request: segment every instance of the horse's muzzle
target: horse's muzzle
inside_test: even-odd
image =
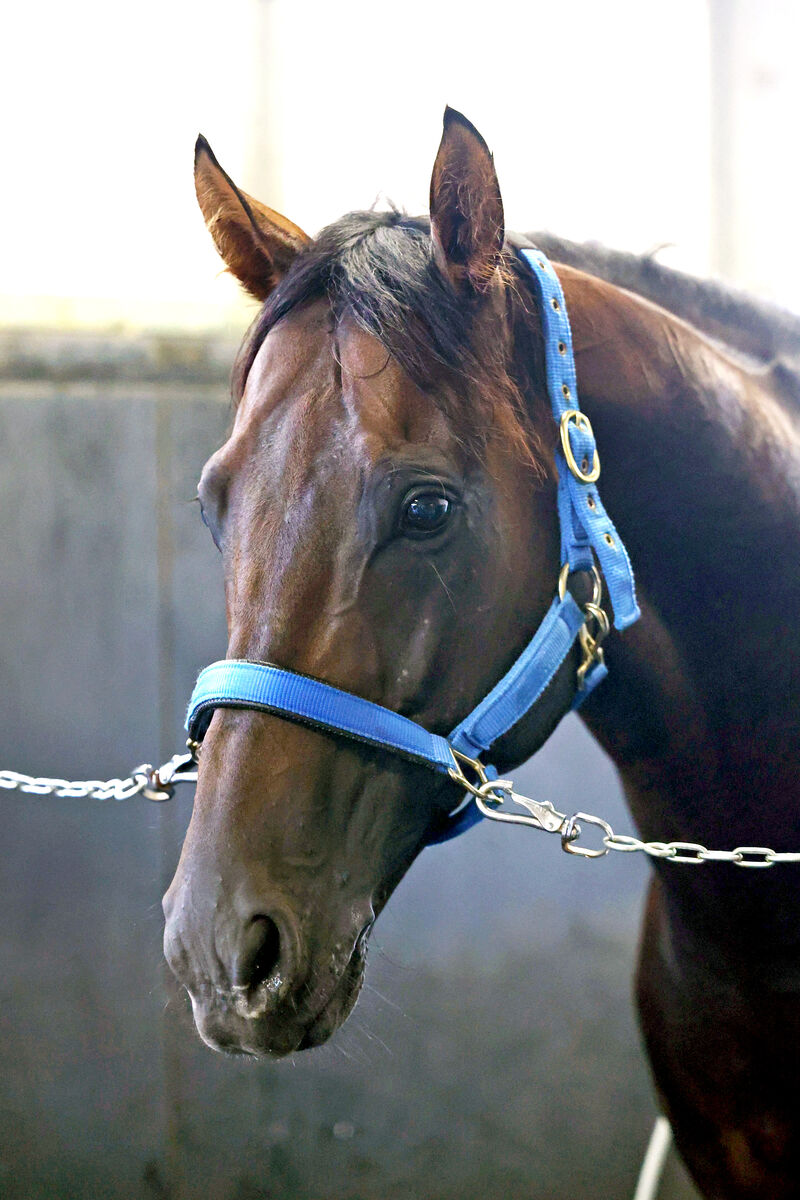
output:
[[[211,1048],[224,1052],[276,1057],[321,1044],[343,1023],[355,1004],[363,978],[366,938],[374,919],[370,908],[369,919],[344,937],[330,937],[311,946],[286,906],[272,906],[272,912],[256,911],[242,920],[229,913],[196,925],[180,920],[187,908],[169,892],[164,901],[166,920],[164,951],[170,967],[191,998],[195,1023],[202,1038]]]
[[[320,1045],[330,1037],[349,1015],[356,1002],[363,978],[364,955],[355,950],[331,995],[322,998],[322,1006],[317,1012],[310,1002],[298,1010],[292,996],[258,1011],[249,999],[242,1002],[242,995],[235,987],[230,995],[219,991],[198,998],[189,990],[195,1023],[202,1039],[213,1049],[232,1054],[247,1054],[258,1057],[279,1057]]]

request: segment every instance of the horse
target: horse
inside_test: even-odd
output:
[[[448,108],[431,179],[429,218],[412,218],[397,210],[352,212],[310,239],[298,226],[237,188],[201,137],[194,161],[197,193],[206,224],[227,267],[262,305],[232,372],[235,416],[229,438],[205,465],[198,489],[203,518],[223,558],[230,659],[278,664],[384,706],[441,735],[452,729],[513,663],[547,613],[560,572],[555,427],[545,396],[542,323],[516,237],[506,234],[497,172],[485,141],[467,118]],[[701,847],[800,849],[795,699],[800,683],[798,528],[800,521],[800,416],[797,377],[786,363],[748,363],[660,306],[575,267],[555,263],[571,320],[580,397],[602,453],[601,489],[635,569],[640,620],[604,640],[609,677],[587,697],[579,715],[618,768],[633,819],[643,839],[691,844],[684,864],[654,857],[636,978],[637,1009],[659,1099],[678,1148],[704,1197],[778,1199],[800,1194],[800,927],[794,910],[798,866],[743,871],[743,865],[771,865],[767,851],[716,863],[696,854]],[[410,760],[268,712],[220,706],[204,734],[194,810],[173,881],[164,899],[166,958],[190,996],[199,1035],[218,1051],[277,1057],[324,1042],[350,1014],[362,983],[369,932],[397,883],[451,814],[458,796],[450,779]],[[501,737],[492,753],[505,773],[537,751],[575,700],[580,649],[576,643],[534,706]]]

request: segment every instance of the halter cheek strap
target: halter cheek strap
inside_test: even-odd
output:
[[[512,667],[469,715],[445,738],[390,710],[325,683],[273,665],[241,660],[222,660],[202,670],[189,703],[186,725],[190,738],[199,744],[216,707],[248,708],[271,713],[386,750],[462,781],[461,759],[478,760],[487,778],[497,778],[493,768],[482,763],[482,756],[530,710],[544,692],[579,638],[582,654],[573,709],[579,705],[607,673],[599,643],[609,627],[601,602],[601,584],[594,557],[599,563],[612,601],[615,627],[622,630],[639,617],[632,570],[626,550],[601,501],[595,484],[601,468],[590,421],[579,409],[571,333],[561,285],[546,256],[536,249],[521,249],[520,256],[530,268],[540,307],[545,346],[547,392],[560,437],[556,453],[562,570],[557,594],[541,625]],[[444,841],[466,830],[483,817],[469,795],[432,842]],[[566,588],[568,576],[577,571],[591,572],[596,583],[593,598],[581,608]]]

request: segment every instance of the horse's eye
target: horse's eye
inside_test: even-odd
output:
[[[419,535],[432,534],[441,530],[447,522],[452,506],[448,498],[438,493],[421,493],[407,500],[403,508],[401,518],[401,532]]]

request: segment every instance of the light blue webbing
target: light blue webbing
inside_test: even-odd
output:
[[[190,736],[200,741],[214,709],[221,706],[254,709],[287,716],[321,729],[346,735],[375,746],[389,749],[403,756],[444,772],[457,766],[447,738],[429,732],[417,723],[389,709],[315,679],[272,665],[243,660],[221,660],[207,667],[200,673],[190,703],[186,726]]]
[[[200,742],[214,708],[222,706],[266,711],[386,749],[445,773],[455,766],[453,749],[478,759],[529,711],[546,689],[570,651],[586,618],[568,590],[562,599],[556,597],[531,641],[502,679],[446,739],[395,712],[320,681],[272,665],[240,660],[222,660],[202,670],[189,703],[186,726],[191,737]],[[596,554],[612,603],[616,628],[624,629],[639,617],[632,570],[625,547],[603,507],[595,484],[584,481],[570,469],[560,443],[556,452],[562,563],[572,572],[592,570]],[[579,409],[571,332],[561,285],[545,254],[525,248],[519,252],[531,270],[539,299],[545,347],[547,389],[555,422],[560,426],[564,412]],[[597,448],[588,423],[570,420],[566,428],[575,463],[592,465]],[[467,803],[449,816],[445,830],[430,841],[446,841],[483,818],[476,804]],[[577,707],[608,672],[600,658],[587,671],[583,687],[576,692],[573,707]],[[488,777],[497,777],[493,767],[486,767]]]
[[[620,537],[604,508],[595,484],[581,482],[570,470],[559,443],[556,457],[558,470],[558,508],[561,536],[561,563],[569,563],[571,571],[592,569],[592,549],[596,555],[613,605],[615,626],[622,631],[640,616],[636,600],[634,579],[629,557]],[[579,409],[576,375],[571,331],[563,292],[557,276],[546,256],[538,250],[524,249],[519,252],[530,268],[537,285],[545,347],[547,389],[554,418],[559,427],[565,411]],[[592,464],[596,450],[595,437],[572,421],[568,426],[570,444],[576,462]]]

